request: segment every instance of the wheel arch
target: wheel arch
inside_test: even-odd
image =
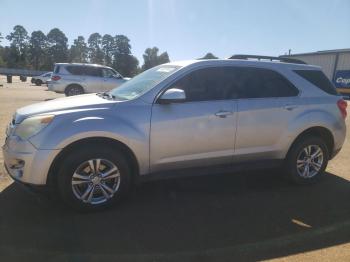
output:
[[[334,137],[332,133],[328,128],[320,126],[314,126],[316,127],[311,127],[304,130],[297,136],[291,144],[288,151],[287,155],[287,157],[291,149],[297,142],[306,137],[311,136],[316,136],[321,138],[325,141],[327,148],[329,156],[329,158],[331,158],[334,147]]]
[[[62,162],[68,153],[73,151],[85,145],[100,144],[107,145],[121,151],[125,155],[129,165],[131,169],[132,179],[134,181],[139,173],[139,164],[135,155],[129,147],[123,143],[117,140],[111,138],[103,137],[90,137],[88,138],[84,138],[80,140],[75,141],[68,145],[56,156],[52,162],[50,167],[48,173],[46,184],[51,187],[55,187],[57,185],[56,181],[57,177],[57,169],[62,163]]]

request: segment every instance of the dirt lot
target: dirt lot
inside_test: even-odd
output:
[[[285,261],[299,261],[307,259],[313,261],[350,261],[350,143],[348,139],[341,153],[331,162],[327,171],[328,175],[322,182],[314,186],[298,187],[289,184],[281,178],[281,170],[268,170],[235,174],[154,182],[145,184],[135,189],[127,200],[115,208],[101,213],[87,214],[79,214],[67,209],[58,202],[30,193],[11,181],[2,168],[3,159],[0,152],[0,256],[3,261],[37,259],[60,261],[110,261],[211,261],[264,260],[275,259]],[[16,108],[29,104],[61,96],[48,91],[43,87],[37,87],[14,80],[14,84],[5,84],[5,78],[0,77],[0,100],[0,144],[4,143],[5,128]],[[350,116],[346,123],[350,127]]]

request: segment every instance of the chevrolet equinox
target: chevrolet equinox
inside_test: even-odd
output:
[[[6,141],[3,149],[5,168],[13,179],[24,184],[52,188],[68,204],[78,209],[89,210],[108,206],[119,200],[136,181],[174,176],[230,171],[252,167],[283,167],[288,178],[297,184],[310,184],[319,180],[324,174],[328,161],[334,157],[342,147],[346,133],[345,119],[347,103],[339,96],[334,87],[318,67],[304,64],[297,60],[278,58],[268,60],[257,57],[234,56],[229,59],[201,60],[174,62],[157,66],[142,73],[109,92],[81,95],[53,100],[31,105],[18,109],[7,129]]]

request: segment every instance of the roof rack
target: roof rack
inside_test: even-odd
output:
[[[298,59],[283,57],[264,56],[254,55],[249,55],[237,54],[239,55],[234,55],[228,58],[231,59],[242,59],[246,60],[251,59],[263,60],[278,61],[286,63],[305,64],[307,64],[303,61]]]

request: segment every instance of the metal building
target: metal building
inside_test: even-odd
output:
[[[320,66],[326,75],[334,84],[340,93],[349,94],[350,96],[350,48],[348,49],[341,49],[321,51],[314,52],[289,55],[284,57],[290,57],[299,59],[309,64],[316,65]]]

